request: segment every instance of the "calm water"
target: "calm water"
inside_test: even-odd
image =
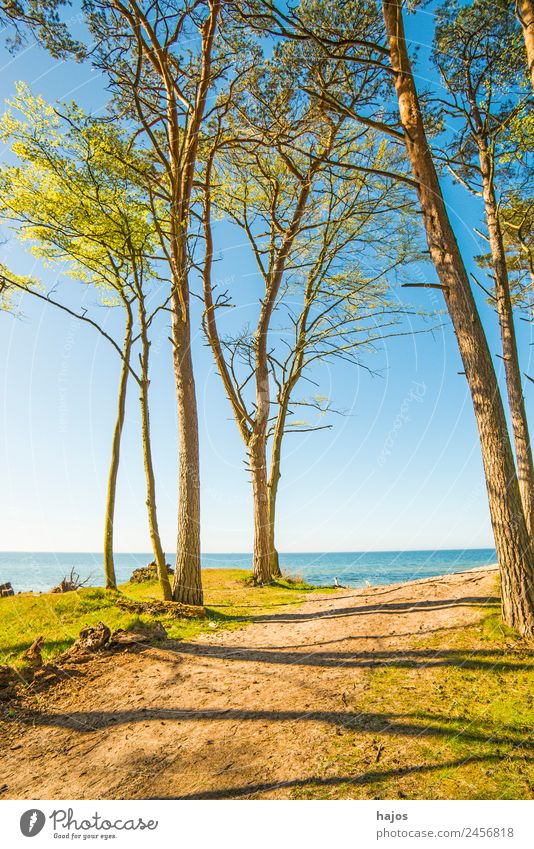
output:
[[[352,586],[387,584],[452,573],[496,563],[496,555],[493,549],[470,549],[466,550],[314,553],[282,553],[279,560],[284,573],[300,575],[312,584],[333,584],[335,576],[340,583]],[[16,592],[31,590],[46,592],[73,569],[84,579],[88,578],[91,585],[103,585],[102,555],[87,553],[46,553],[0,552],[0,583],[10,580]],[[208,567],[251,569],[251,554],[203,554],[202,565]],[[118,582],[124,582],[128,580],[134,568],[145,565],[153,558],[146,554],[116,554],[115,565]],[[173,559],[169,554],[168,562],[173,563]]]

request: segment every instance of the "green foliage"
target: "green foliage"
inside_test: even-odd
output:
[[[390,272],[399,282],[414,262],[423,259],[413,195],[405,182],[407,165],[403,153],[376,130],[359,125],[344,114],[344,109],[379,95],[381,82],[362,87],[361,73],[347,71],[348,63],[341,59],[326,59],[320,49],[308,42],[278,44],[273,58],[256,67],[252,80],[230,113],[215,158],[211,199],[218,217],[230,219],[245,232],[266,286],[287,233],[291,230],[305,176],[309,174],[310,191],[305,208],[286,256],[282,292],[277,309],[283,312],[285,305],[302,299],[314,302],[318,342],[332,352],[336,346],[327,342],[359,319],[360,342],[366,337],[366,319],[387,311]],[[238,132],[244,120],[247,132]]]
[[[532,288],[534,284],[534,197],[528,194],[528,187],[523,190],[513,189],[505,194],[499,208],[499,215],[506,253],[508,272],[513,285],[513,300],[515,305],[531,313],[533,306],[533,297]],[[477,257],[477,261],[482,268],[490,266],[491,258],[488,252]]]
[[[389,142],[374,126],[361,125],[352,112],[374,106],[385,90],[382,76],[351,60],[352,48],[345,46],[331,56],[314,39],[280,40],[243,81],[224,118],[203,140],[203,160],[207,163],[204,184],[209,183],[210,216],[234,222],[247,240],[266,294],[256,327],[223,337],[221,347],[227,363],[226,384],[234,383],[233,405],[240,428],[244,420],[256,420],[255,377],[258,373],[258,338],[265,338],[273,389],[268,436],[273,436],[271,469],[276,477],[283,434],[325,427],[321,419],[333,408],[320,397],[295,399],[296,384],[318,364],[336,357],[361,366],[362,357],[399,324],[403,311],[391,290],[423,255],[407,161],[398,144]],[[320,26],[349,46],[348,35],[372,39],[380,29],[375,12],[367,4],[325,12],[324,4],[313,2],[299,6],[300,25]],[[295,415],[296,405],[316,412],[321,423],[309,422]],[[232,304],[232,293],[220,298],[215,309]],[[211,310],[212,326],[219,315]]]
[[[18,48],[25,42],[28,32],[56,58],[71,55],[80,60],[86,54],[83,45],[72,37],[65,23],[61,20],[60,13],[63,7],[71,5],[67,0],[1,0],[0,5],[0,22],[4,28],[12,24],[15,33],[7,42],[8,46],[12,51]]]
[[[14,313],[18,312],[18,303],[20,299],[20,294],[26,289],[32,288],[35,289],[39,287],[39,283],[29,276],[14,275],[3,263],[0,263],[0,311],[10,312]]]
[[[61,112],[38,96],[33,96],[25,84],[19,84],[16,97],[0,123],[0,137],[10,145],[17,164],[4,163],[0,171],[0,214],[13,224],[18,239],[30,242],[32,252],[46,264],[58,265],[73,278],[98,287],[104,302],[114,303],[118,294],[132,288],[140,276],[152,274],[151,258],[155,252],[155,234],[151,208],[143,183],[148,167],[146,160],[133,148],[124,132],[113,124],[86,116],[76,104],[64,105]]]
[[[435,97],[436,110],[447,125],[445,140],[447,160],[452,171],[474,191],[479,191],[478,139],[490,144],[497,171],[505,173],[507,180],[515,179],[514,167],[526,149],[524,142],[531,119],[531,90],[523,56],[524,48],[521,30],[511,4],[505,1],[472,0],[468,5],[456,0],[440,7],[436,15],[433,60],[440,74],[445,92]]]
[[[531,188],[533,168],[534,138],[531,89],[525,62],[522,32],[512,4],[504,0],[493,2],[478,0],[465,4],[457,1],[441,6],[437,13],[433,58],[441,76],[444,92],[435,98],[435,110],[441,117],[442,161],[459,181],[475,195],[482,196],[482,161],[491,162],[490,182],[498,202],[498,210],[508,261],[508,267],[516,303],[529,304],[533,273],[533,228]],[[482,268],[491,266],[489,253],[477,258]]]
[[[469,97],[468,70],[484,92],[487,100],[482,103],[489,109],[492,103],[492,91],[503,87],[528,88],[528,72],[525,66],[523,37],[519,23],[515,14],[514,5],[507,0],[472,0],[468,3],[454,0],[439,7],[436,17],[434,60],[452,88],[457,92]]]

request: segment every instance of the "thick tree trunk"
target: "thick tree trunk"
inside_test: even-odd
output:
[[[468,276],[447,213],[433,160],[424,129],[419,103],[406,46],[402,14],[401,0],[383,0],[383,9],[401,121],[404,129],[406,148],[418,187],[418,194],[430,253],[441,283],[450,317],[452,321],[472,398],[480,438],[491,517],[502,580],[503,614],[506,622],[524,634],[534,634],[534,567],[532,547],[524,515],[502,401],[486,338],[470,286]]]
[[[125,416],[125,409],[132,342],[132,315],[128,310],[126,320],[125,334],[122,351],[123,357],[119,385],[117,415],[114,430],[110,465],[108,475],[108,481],[106,505],[104,537],[104,569],[106,588],[111,589],[117,589],[116,577],[114,563],[114,548],[113,544],[114,532],[114,521],[117,483],[120,455],[121,439]]]
[[[532,539],[534,535],[534,468],[528,422],[525,409],[510,290],[506,259],[492,175],[492,168],[487,149],[481,139],[480,144],[480,159],[485,207],[493,269],[495,278],[495,292],[501,335],[507,388],[517,462],[517,475],[527,528]]]
[[[253,495],[254,538],[253,559],[253,572],[255,582],[260,585],[271,583],[269,512],[269,495],[267,473],[266,446],[266,438],[264,433],[252,435],[248,446]]]
[[[530,77],[533,90],[534,90],[534,0],[517,0],[518,16],[522,27],[524,38]]]
[[[179,498],[176,567],[173,589],[174,600],[191,605],[203,605],[200,556],[200,492],[198,418],[191,348],[188,294],[185,286],[181,287],[182,301],[178,296],[179,283],[175,286],[172,303],[173,355],[178,414],[179,438]]]
[[[157,514],[155,476],[153,465],[151,442],[149,406],[149,361],[150,343],[147,332],[144,310],[140,303],[141,340],[142,344],[140,396],[142,435],[143,456],[146,480],[147,496],[146,500],[150,538],[157,568],[159,582],[164,600],[172,600],[173,596],[171,588],[165,555],[163,551],[158,525]]]

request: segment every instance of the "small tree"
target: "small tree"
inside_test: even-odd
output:
[[[437,99],[439,110],[453,119],[454,130],[445,151],[446,161],[453,173],[470,192],[483,199],[494,283],[494,298],[499,320],[508,397],[515,443],[519,484],[525,517],[530,534],[534,536],[534,468],[529,430],[524,401],[504,237],[499,210],[500,184],[508,185],[525,166],[515,158],[515,142],[508,132],[511,123],[520,119],[525,110],[525,91],[521,84],[522,61],[518,50],[513,50],[513,31],[517,25],[513,15],[506,15],[501,8],[490,6],[486,0],[475,0],[469,6],[448,3],[437,13],[434,59],[444,84],[445,94]],[[510,45],[503,60],[502,44]]]
[[[0,172],[0,210],[4,218],[16,224],[18,238],[31,241],[33,253],[50,263],[62,265],[70,276],[98,291],[105,306],[121,306],[125,314],[125,336],[121,347],[107,334],[98,320],[91,319],[85,311],[76,313],[30,284],[26,290],[87,321],[112,343],[122,362],[107,491],[104,542],[104,567],[107,587],[117,588],[113,557],[113,530],[121,438],[124,422],[128,377],[133,376],[140,388],[143,452],[147,485],[147,505],[150,535],[164,598],[172,598],[167,569],[158,529],[149,419],[149,331],[152,321],[162,305],[148,309],[149,289],[159,282],[152,213],[141,183],[133,181],[134,164],[141,175],[146,164],[118,129],[85,116],[75,104],[66,108],[63,115],[21,86],[13,105],[20,118],[9,112],[4,116],[0,131],[3,138],[9,140],[20,164],[4,166]],[[131,367],[132,353],[137,339],[141,345],[139,374]],[[10,274],[11,285],[22,285]],[[135,310],[138,315],[138,332],[135,331]]]
[[[324,105],[322,97],[307,93],[308,82],[316,75],[325,87],[340,85],[352,86],[354,102],[361,94],[362,79],[346,78],[338,62],[325,62],[315,48],[302,50],[287,44],[276,50],[274,59],[257,69],[242,98],[238,97],[226,121],[221,121],[207,161],[204,183],[204,225],[206,252],[203,267],[205,310],[204,327],[248,454],[253,490],[254,518],[253,568],[256,582],[261,584],[280,574],[275,542],[275,516],[283,436],[289,430],[310,429],[289,423],[295,406],[311,402],[294,399],[294,390],[314,363],[336,357],[358,362],[357,346],[367,344],[380,336],[379,325],[392,323],[391,306],[387,302],[383,279],[385,266],[401,263],[400,238],[392,238],[390,259],[371,275],[363,274],[361,256],[364,251],[371,266],[387,229],[391,237],[391,215],[410,206],[401,187],[392,187],[387,170],[394,163],[390,154],[375,141],[371,130],[347,132],[347,116]],[[254,330],[239,333],[237,337],[222,337],[218,325],[218,310],[230,303],[225,293],[213,296],[212,268],[215,249],[212,225],[212,205],[237,225],[246,236],[264,286]],[[282,335],[273,323],[283,313],[291,331]],[[270,466],[267,457],[268,442],[272,438]]]

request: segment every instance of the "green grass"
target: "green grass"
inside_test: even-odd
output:
[[[46,594],[35,595],[27,593],[0,599],[0,663],[16,664],[21,654],[42,634],[45,638],[43,657],[50,658],[68,648],[74,641],[83,627],[103,621],[111,630],[146,625],[156,621],[161,621],[172,639],[189,639],[204,631],[210,631],[214,628],[240,628],[255,615],[267,613],[280,605],[300,604],[311,592],[326,591],[289,578],[283,578],[268,587],[251,587],[248,573],[242,570],[208,569],[203,571],[203,581],[207,619],[176,619],[164,616],[134,615],[117,607],[116,600],[120,596],[139,601],[160,600],[159,588],[156,581],[139,584],[123,584],[119,589],[119,594],[100,588],[83,588],[77,591],[63,594]]]
[[[534,660],[532,644],[520,639],[502,623],[496,606],[478,625],[411,638],[400,653],[384,660],[384,665],[366,670],[366,683],[344,693],[342,710],[351,713],[352,719],[332,731],[331,740],[321,759],[318,782],[293,789],[294,798],[445,799],[534,799]]]

